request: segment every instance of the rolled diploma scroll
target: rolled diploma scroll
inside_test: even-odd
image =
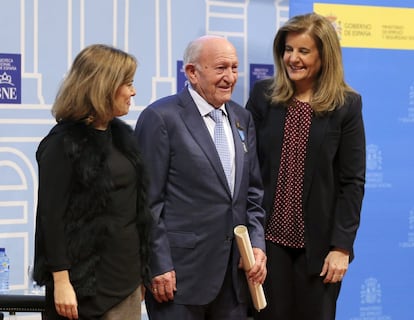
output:
[[[241,256],[243,264],[245,271],[249,270],[254,266],[255,260],[248,232],[247,227],[243,225],[239,225],[234,228],[234,232],[236,240]],[[262,285],[253,283],[247,279],[248,284],[254,307],[258,311],[265,308],[267,304]]]

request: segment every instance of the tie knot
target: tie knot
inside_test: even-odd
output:
[[[210,112],[210,115],[213,120],[217,123],[221,123],[222,121],[222,119],[223,113],[221,109],[214,109],[214,110]]]

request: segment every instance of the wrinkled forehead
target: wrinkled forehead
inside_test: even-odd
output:
[[[213,39],[204,43],[200,54],[200,62],[209,63],[216,62],[220,61],[225,62],[237,63],[238,61],[237,53],[235,47],[231,43],[224,39]]]

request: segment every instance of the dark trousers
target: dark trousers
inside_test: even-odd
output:
[[[268,272],[266,280],[264,284],[264,289],[267,301],[267,307],[255,315],[255,320],[334,320],[336,311],[336,303],[340,290],[341,284],[323,284],[323,278],[318,275],[309,275],[307,271],[306,254],[305,249],[296,249],[283,247],[267,241],[266,246],[268,262],[267,267]]]
[[[232,281],[230,267],[226,273],[224,282],[218,296],[210,303],[206,305],[182,305],[174,303],[174,301],[159,303],[155,300],[149,290],[146,291],[146,299],[145,297],[146,306],[150,320],[247,320],[247,305],[238,302],[234,292]]]

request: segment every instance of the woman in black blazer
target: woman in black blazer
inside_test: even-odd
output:
[[[340,44],[336,31],[329,20],[317,14],[312,13],[291,18],[276,34],[273,47],[274,57],[277,72],[274,78],[260,81],[255,84],[246,107],[252,114],[256,125],[258,154],[265,191],[263,207],[267,210],[266,231],[266,246],[268,261],[268,273],[264,286],[269,306],[256,315],[256,319],[289,320],[331,320],[335,318],[336,304],[342,280],[353,257],[353,245],[359,225],[365,180],[365,137],[363,121],[361,96],[345,84]]]

